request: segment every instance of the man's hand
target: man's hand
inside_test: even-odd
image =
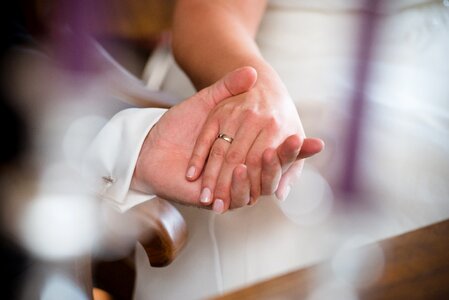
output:
[[[136,166],[131,186],[134,189],[155,194],[166,199],[180,202],[184,204],[199,205],[201,181],[188,182],[185,177],[185,171],[196,140],[210,112],[220,101],[247,91],[254,85],[257,75],[254,69],[250,67],[243,67],[227,74],[224,78],[212,85],[198,92],[198,93],[167,111],[149,133],[142,147]],[[249,194],[249,182],[245,165],[240,164],[233,170],[232,179],[233,195],[238,202],[245,202],[246,194]]]

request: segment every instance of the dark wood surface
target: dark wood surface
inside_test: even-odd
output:
[[[380,246],[385,250],[385,264],[382,275],[370,285],[361,288],[357,291],[359,299],[426,299],[449,299],[449,219],[380,242]],[[309,295],[316,269],[330,262],[325,261],[317,265],[303,269],[262,282],[243,289],[213,298],[217,300],[246,299],[306,299]]]
[[[128,213],[133,214],[139,223],[140,233],[138,239],[147,254],[151,266],[156,267],[164,267],[170,264],[184,247],[187,241],[188,234],[187,231],[187,226],[184,219],[177,209],[166,200],[159,198],[155,198],[150,201],[142,203],[132,208]]]
[[[156,198],[140,204],[127,211],[125,214],[138,222],[138,227],[140,231],[138,238],[139,243],[143,246],[149,260],[150,265],[154,267],[164,267],[170,264],[178,255],[185,245],[188,237],[187,228],[184,219],[177,209],[166,200],[160,198]],[[136,273],[134,268],[133,253],[129,256],[115,261],[95,261],[93,267],[93,286],[101,289],[109,293],[114,300],[123,300],[132,299]]]

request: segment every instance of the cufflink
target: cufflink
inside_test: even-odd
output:
[[[112,176],[103,176],[102,179],[105,184],[109,185],[115,183],[116,179],[111,177]]]

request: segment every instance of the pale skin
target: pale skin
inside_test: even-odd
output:
[[[301,169],[303,162],[299,151],[305,136],[296,108],[286,88],[277,73],[262,57],[254,39],[267,2],[260,0],[179,0],[176,5],[173,30],[173,46],[175,57],[179,64],[189,76],[197,88],[203,88],[233,69],[246,65],[254,67],[258,74],[258,79],[250,91],[226,99],[210,111],[195,143],[186,171],[186,178],[193,182],[201,178],[201,202],[205,205],[213,204],[214,209],[220,212],[221,206],[224,202],[224,210],[234,207],[230,193],[233,170],[242,163],[246,164],[251,187],[250,191],[251,203],[255,202],[260,195],[267,195],[275,192],[278,198],[284,199],[289,186]],[[275,156],[264,151],[275,148],[289,137],[296,140],[296,158],[282,165],[281,175],[273,179],[270,187],[261,183],[266,176],[264,172],[267,161]],[[224,133],[234,138],[233,144],[215,140],[218,133]],[[320,150],[323,146],[321,141]]]
[[[142,192],[151,192],[163,198],[189,205],[212,208],[199,202],[199,198],[201,190],[201,180],[195,181],[188,181],[184,175],[187,166],[196,140],[210,112],[227,98],[244,93],[252,88],[257,79],[257,73],[253,68],[245,67],[232,72],[211,86],[202,90],[190,98],[175,106],[166,112],[151,130],[144,141],[135,169],[131,187]],[[322,144],[320,140],[314,139],[299,140],[295,135],[286,139],[277,149],[269,148],[263,154],[263,168],[260,185],[268,191],[274,191],[276,183],[281,174],[282,167],[289,164],[296,159],[299,151],[303,157],[310,156],[322,150]],[[238,164],[233,170],[231,176],[230,198],[231,202],[230,208],[237,208],[246,205],[250,199],[250,182],[246,165]],[[226,143],[226,141],[220,140],[219,142]]]

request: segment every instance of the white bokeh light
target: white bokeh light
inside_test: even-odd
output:
[[[88,298],[80,288],[71,280],[65,276],[60,274],[54,274],[47,279],[41,293],[40,300],[58,300],[62,299],[67,300],[87,300]]]
[[[86,196],[79,196],[63,194],[52,194],[50,195],[42,195],[30,202],[23,212],[20,225],[21,237],[26,248],[33,254],[40,258],[48,260],[57,260],[70,258],[87,254],[90,250],[97,237],[96,210],[96,203],[90,198]]]
[[[139,235],[140,231],[139,223],[136,217],[132,213],[124,214],[119,212],[113,208],[106,202],[100,202],[97,215],[98,219],[98,240],[93,251],[94,255],[103,259],[108,260],[119,259],[125,256],[131,252]]]
[[[280,203],[281,208],[287,217],[296,223],[302,225],[315,225],[321,223],[328,217],[331,212],[333,201],[333,195],[331,187],[318,171],[311,166],[306,165],[303,170],[300,179],[296,184],[292,186],[290,193],[286,200]]]

